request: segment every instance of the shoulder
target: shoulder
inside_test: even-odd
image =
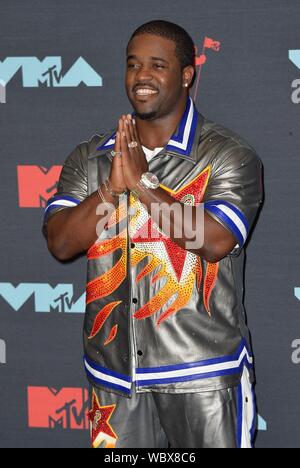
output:
[[[213,121],[204,118],[204,121],[200,139],[200,144],[206,142],[211,154],[211,162],[212,166],[223,167],[229,164],[233,166],[251,164],[262,166],[261,161],[256,151],[245,139],[235,132]]]
[[[80,151],[82,155],[87,157],[97,152],[97,148],[111,135],[112,131],[112,130],[101,133],[97,133],[93,134],[90,138],[78,144],[77,147],[78,151]]]
[[[93,155],[93,154],[97,153],[97,148],[108,138],[112,131],[108,131],[106,132],[93,134],[90,138],[79,143],[69,155],[66,160],[65,166],[80,166],[83,168],[87,166],[89,156]]]

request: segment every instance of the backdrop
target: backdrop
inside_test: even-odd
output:
[[[74,147],[94,133],[114,126],[120,114],[131,111],[124,92],[125,48],[130,35],[137,26],[152,19],[164,19],[179,23],[191,33],[198,50],[198,81],[192,92],[201,113],[239,133],[255,147],[264,164],[266,197],[264,207],[248,249],[245,301],[255,354],[258,404],[260,417],[256,447],[300,447],[299,425],[300,417],[300,310],[299,201],[300,89],[300,0],[176,0],[152,1],[100,0],[0,0],[0,147],[1,155],[0,186],[1,214],[0,323],[0,446],[5,447],[86,447],[89,443],[87,418],[87,385],[83,371],[81,330],[83,321],[86,262],[84,258],[67,264],[58,263],[49,253],[41,233],[43,207],[54,191],[63,162]]]

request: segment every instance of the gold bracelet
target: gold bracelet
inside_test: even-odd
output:
[[[138,181],[136,185],[133,190],[132,188],[131,191],[137,198],[140,198],[141,192],[145,192],[146,190],[146,188],[139,182]]]
[[[111,187],[111,183],[108,177],[104,182],[104,185],[108,193],[112,196],[116,198],[118,198],[124,194],[126,193],[126,191],[120,192],[122,193],[114,192]]]
[[[104,204],[109,204],[109,203],[105,198],[102,191],[100,185],[97,190],[99,196]]]
[[[118,203],[118,198],[114,197],[114,201],[112,202],[110,202],[106,200],[102,190],[101,187],[100,185],[97,190],[100,197],[103,203],[109,208],[113,207],[114,205],[115,209]]]

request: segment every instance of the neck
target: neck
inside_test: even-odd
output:
[[[137,119],[137,127],[140,139],[142,145],[150,149],[153,149],[157,147],[164,147],[168,142],[175,131],[185,111],[186,107],[187,96],[178,102],[174,111],[166,115],[150,121],[145,120]]]

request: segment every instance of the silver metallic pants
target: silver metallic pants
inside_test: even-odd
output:
[[[206,392],[177,394],[151,392],[147,393],[138,393],[134,392],[131,399],[103,391],[92,387],[92,409],[90,413],[91,425],[92,445],[96,448],[114,447],[121,448],[251,448],[256,422],[255,400],[247,369],[245,368],[241,383],[238,387]]]

